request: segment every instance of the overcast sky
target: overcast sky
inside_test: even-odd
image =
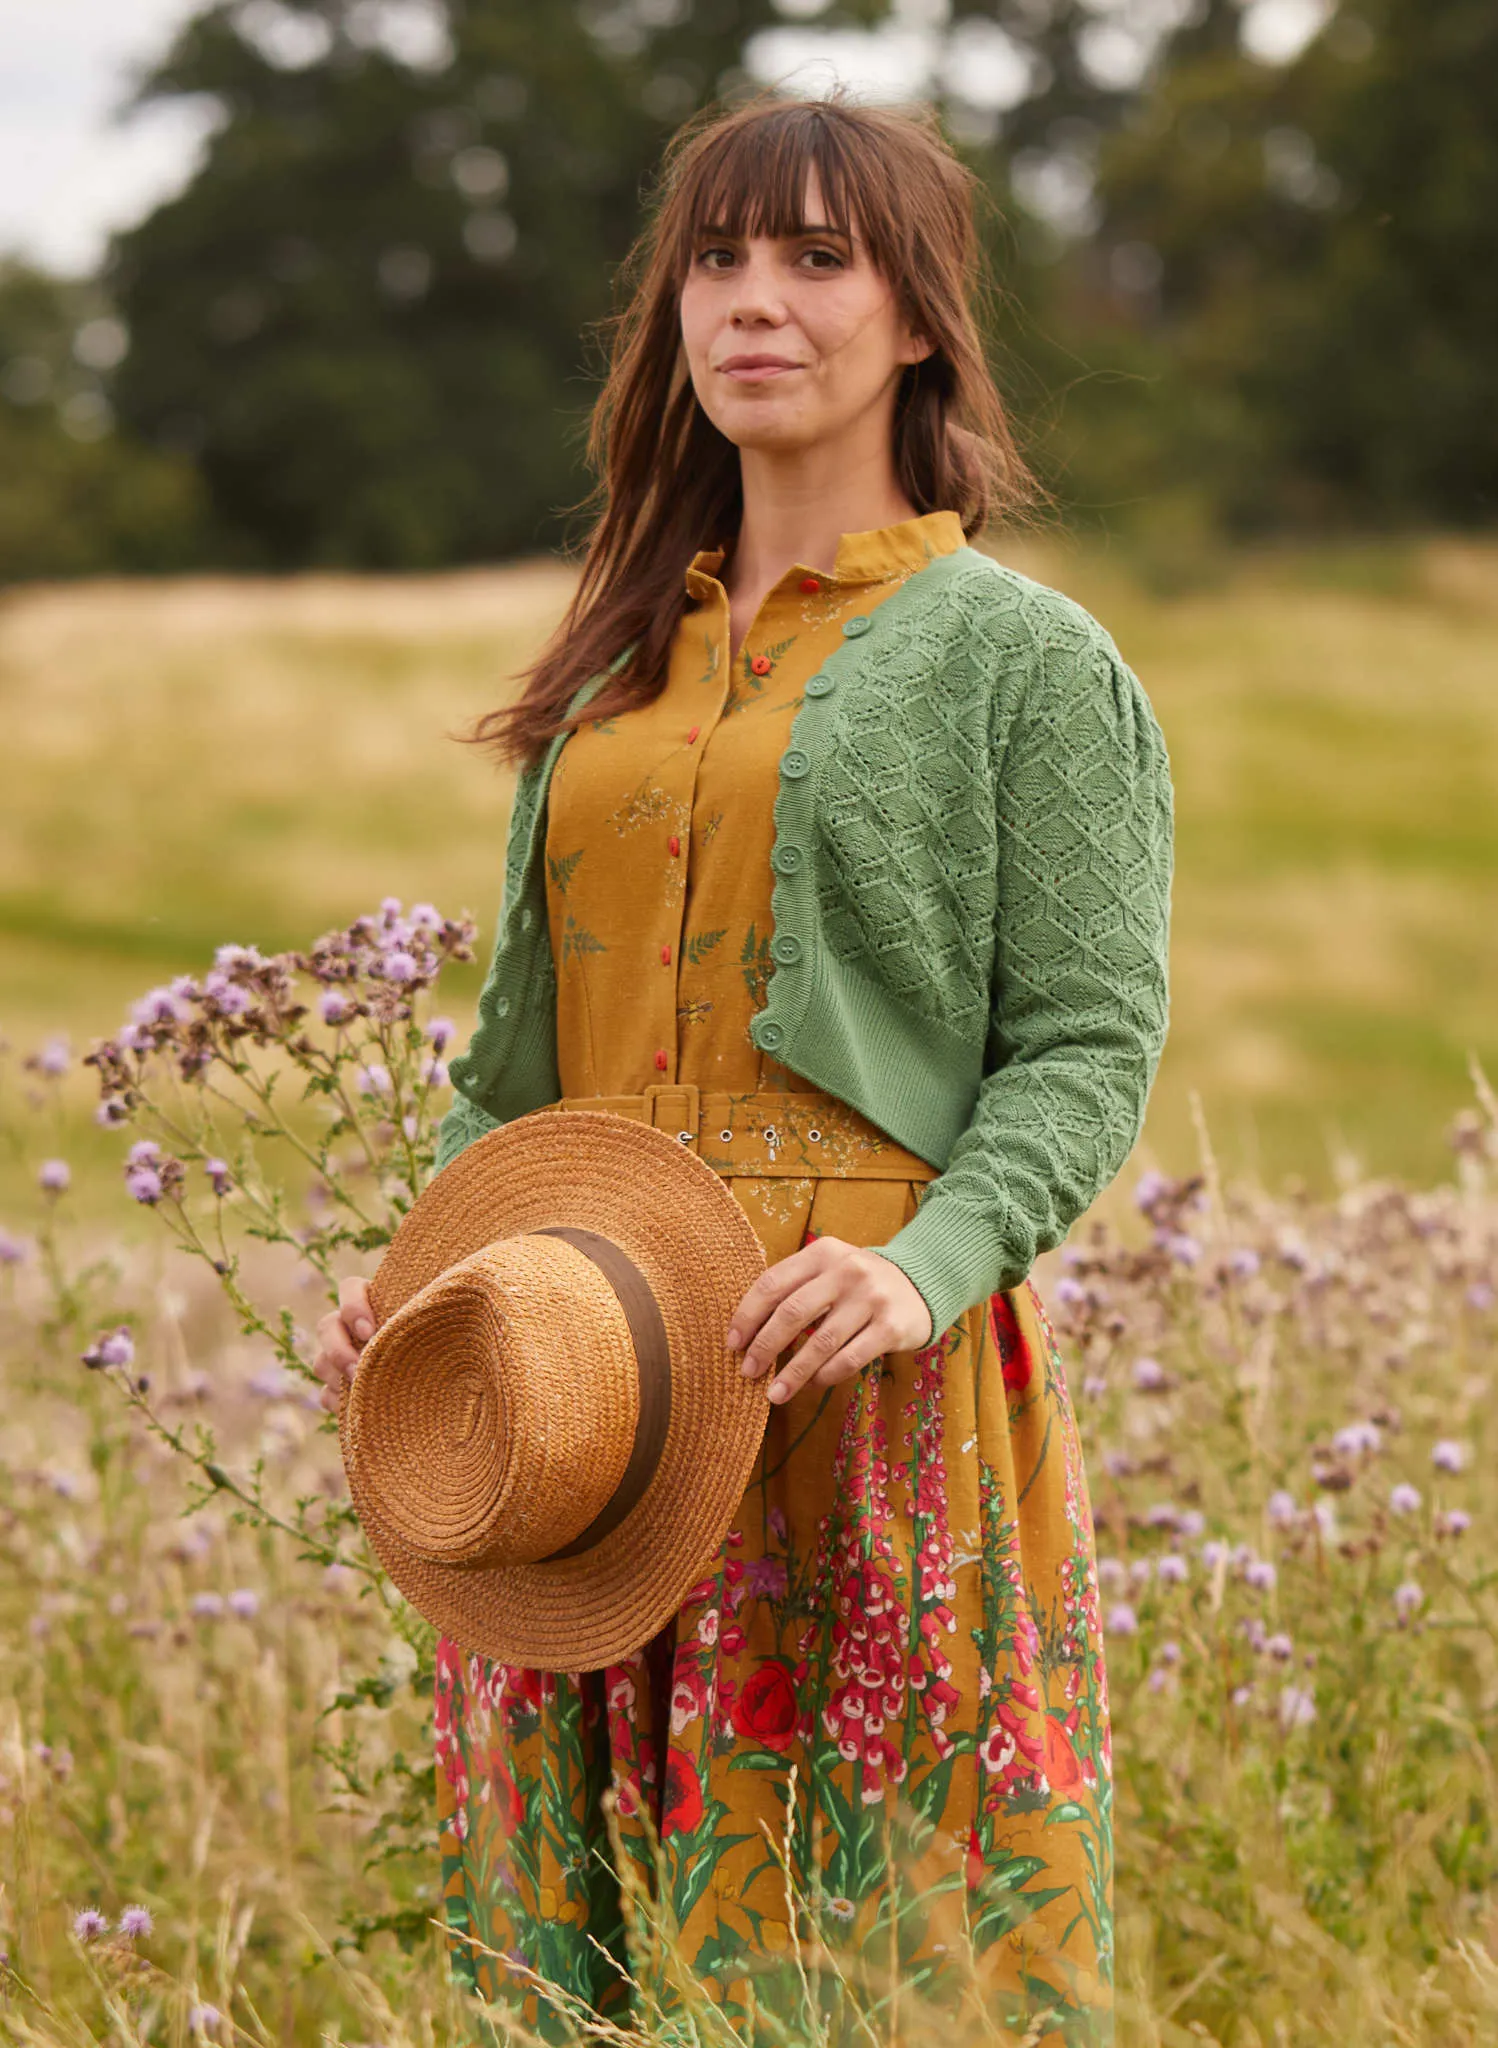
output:
[[[80,272],[93,268],[109,230],[138,218],[189,178],[210,122],[207,109],[190,106],[157,107],[124,123],[114,118],[134,70],[163,52],[176,25],[190,14],[199,0],[0,0],[0,253],[20,253],[57,270]],[[901,0],[905,21],[874,37],[831,37],[819,74],[834,70],[876,91],[895,90],[912,78],[915,41],[947,12],[942,0]],[[1327,0],[1250,0],[1253,39],[1265,56],[1287,56],[1320,19]],[[784,76],[812,43],[807,29],[792,23],[816,12],[816,0],[783,0],[788,25],[767,38],[759,68]],[[964,52],[966,74],[982,78],[985,56],[995,105],[1009,96],[1003,52]],[[1096,0],[1104,37],[1132,10],[1120,0]],[[1144,16],[1159,13],[1162,0],[1135,0]]]

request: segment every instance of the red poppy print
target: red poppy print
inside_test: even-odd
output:
[[[701,1783],[694,1765],[679,1749],[673,1747],[667,1750],[661,1834],[663,1838],[679,1832],[690,1832],[701,1823],[704,1809]]]
[[[745,1681],[734,1705],[733,1723],[738,1732],[767,1749],[783,1753],[789,1749],[797,1728],[798,1708],[795,1686],[788,1666],[778,1659],[759,1664]]]
[[[1000,1358],[1004,1385],[1012,1393],[1025,1393],[1033,1376],[1034,1362],[1031,1348],[1020,1328],[1011,1297],[1002,1291],[989,1296],[988,1317],[993,1341]]]

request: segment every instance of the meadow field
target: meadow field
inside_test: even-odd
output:
[[[1110,1193],[1036,1275],[1057,1323],[1088,1453],[1115,1718],[1120,2048],[1474,2047],[1498,2041],[1498,1508],[1489,1487],[1498,1318],[1498,984],[1490,905],[1498,846],[1498,547],[1441,540],[1137,567],[1060,541],[1000,553],[1082,599],[1108,626],[1155,701],[1173,756],[1179,815],[1172,1035],[1141,1147]],[[279,955],[396,898],[476,920],[475,960],[441,967],[418,1010],[467,1030],[498,907],[508,780],[448,736],[498,693],[565,601],[566,571],[546,563],[438,578],[116,583],[11,591],[0,603],[0,1387],[0,2040],[27,2044],[249,2042],[446,2047],[470,2037],[439,1960],[424,1633],[373,1584],[340,1503],[338,1446],[302,1375],[332,1275],[355,1264],[337,1206],[387,1227],[446,1099],[435,1087],[402,1128],[357,1101],[335,1135],[348,1181],[304,1112],[286,1143],[219,1119],[233,1199],[203,1185],[207,1126],[191,1137],[190,1201],[125,1186],[126,1148],[163,1124],[100,1125],[98,1072],[80,1061],[148,989],[206,970],[226,943]],[[768,2039],[832,2040],[809,2008]],[[899,2040],[951,2039],[910,2003]],[[695,2040],[732,2041],[711,2010],[694,2009]],[[876,2011],[857,2038],[898,2038]]]

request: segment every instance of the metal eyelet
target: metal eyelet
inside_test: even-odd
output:
[[[774,1146],[779,1142],[777,1134],[773,1125],[766,1125],[762,1134],[767,1144]]]
[[[726,1128],[720,1131],[720,1140],[725,1143],[730,1142],[734,1134],[732,1128]]]
[[[688,1130],[683,1130],[678,1133],[678,1140],[683,1143],[690,1143],[694,1135],[692,1131]]]
[[[810,1142],[817,1143],[821,1142],[822,1132],[818,1129],[814,1128],[808,1131],[807,1135]]]

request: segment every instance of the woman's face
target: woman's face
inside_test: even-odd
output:
[[[860,237],[850,243],[832,228],[813,229],[824,217],[815,170],[808,175],[803,219],[813,226],[799,235],[778,240],[760,236],[738,241],[707,231],[698,236],[681,296],[682,333],[692,382],[703,409],[727,439],[739,447],[786,451],[837,438],[871,411],[888,416],[901,367],[930,353],[931,344],[911,338],[899,316],[890,286],[876,270]]]

